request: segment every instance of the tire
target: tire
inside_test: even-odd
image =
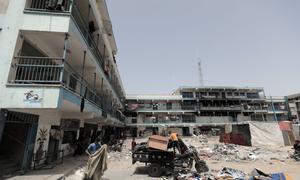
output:
[[[209,169],[205,162],[204,161],[200,161],[195,164],[195,168],[198,173],[202,173],[210,171],[209,170]]]
[[[156,163],[152,163],[149,168],[148,172],[149,176],[154,177],[160,177],[162,174],[162,168],[160,164]]]

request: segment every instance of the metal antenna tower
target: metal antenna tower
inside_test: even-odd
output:
[[[204,83],[202,69],[202,62],[200,58],[199,59],[198,66],[199,80],[199,86],[202,87],[204,86]]]

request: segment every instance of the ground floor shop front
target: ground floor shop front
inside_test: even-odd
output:
[[[112,138],[115,139],[121,138],[122,132],[122,128],[109,124],[107,120],[99,118],[95,119],[88,118],[88,114],[83,113],[73,114],[65,113],[57,110],[45,109],[1,109],[0,114],[0,174],[20,170],[24,173],[30,169],[40,169],[48,166],[52,166],[63,162],[63,157],[84,153],[86,147],[98,137],[102,138],[103,142],[110,141]],[[105,124],[101,122],[105,120]]]

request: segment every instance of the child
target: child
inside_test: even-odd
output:
[[[137,144],[135,140],[135,138],[133,138],[131,144],[131,150],[133,151],[135,147]]]

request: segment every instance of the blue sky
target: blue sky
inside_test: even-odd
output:
[[[300,92],[300,0],[294,0],[124,0],[107,0],[109,10],[119,51],[117,57],[118,65],[126,92],[127,93],[169,93],[180,86],[197,86],[199,81],[197,63],[200,57],[202,61],[204,84],[208,86],[243,86],[264,87],[267,95],[285,95]]]

